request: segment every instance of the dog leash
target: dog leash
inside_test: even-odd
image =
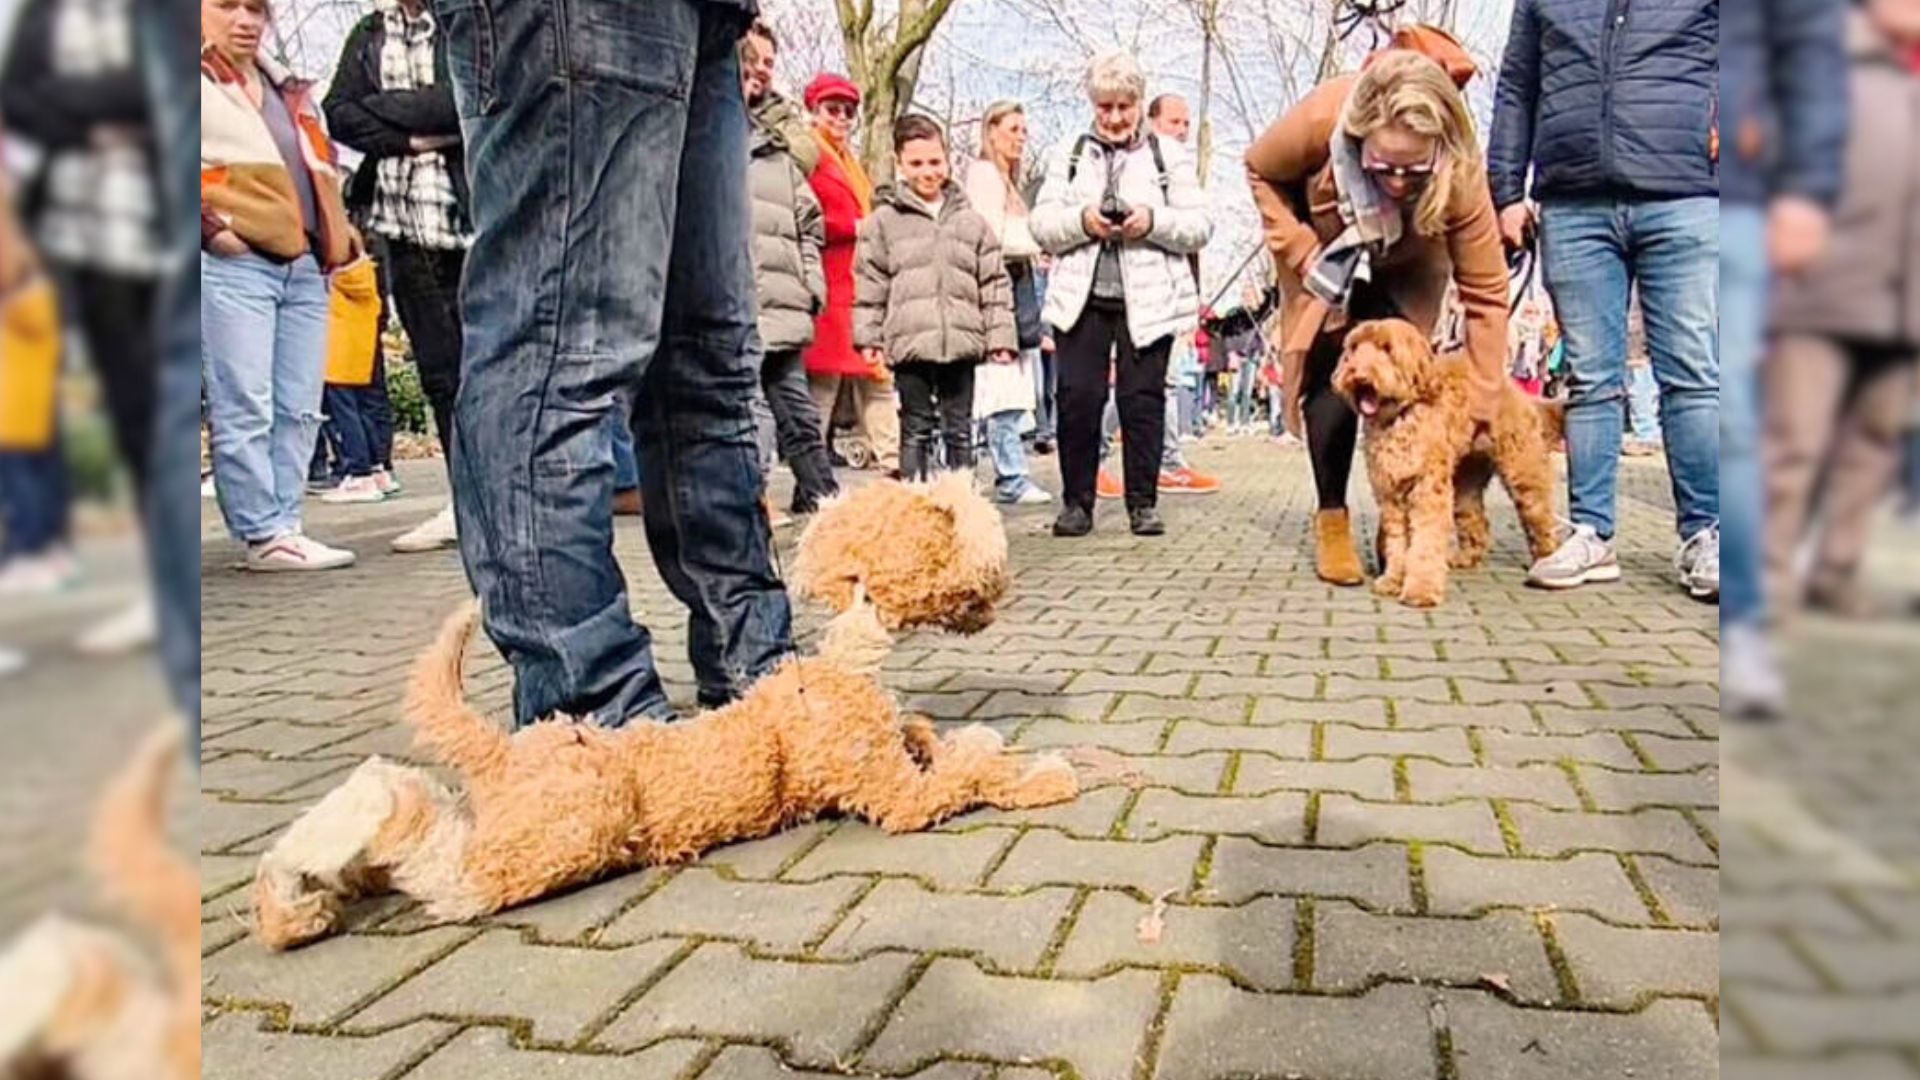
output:
[[[1509,316],[1514,315],[1536,283],[1539,271],[1538,238],[1537,231],[1529,228],[1522,247],[1508,253],[1506,257],[1510,295]]]

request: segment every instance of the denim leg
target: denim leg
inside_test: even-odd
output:
[[[993,461],[996,480],[996,496],[1003,501],[1012,501],[1019,498],[1030,485],[1029,469],[1024,447],[1019,434],[1019,426],[1022,413],[1018,410],[1008,410],[992,414],[986,421],[988,447]]]
[[[635,441],[631,423],[631,409],[622,402],[608,412],[606,422],[612,446],[614,469],[613,491],[620,492],[638,489],[641,483],[635,450]]]
[[[383,347],[376,346],[373,380],[365,390],[361,403],[361,411],[370,447],[370,455],[374,466],[392,471],[394,435],[393,414],[386,378],[386,363]]]
[[[1055,353],[1033,349],[1034,361],[1033,368],[1036,379],[1035,439],[1041,441],[1052,442],[1057,441],[1057,410]]]
[[[318,432],[324,387],[324,373],[331,300],[326,279],[312,256],[303,256],[285,268],[286,279],[275,330],[272,360],[273,425],[271,454],[275,497],[283,527],[299,528],[305,492],[305,481]]]
[[[453,87],[465,137],[475,231],[461,292],[463,355],[453,428],[454,501],[463,560],[483,606],[487,632],[516,670],[515,716],[522,726],[559,711],[616,727],[635,715],[672,715],[652,657],[651,635],[632,620],[623,576],[612,554],[612,447],[606,416],[643,375],[699,356],[660,356],[683,146],[700,44],[700,5],[680,0],[634,5],[607,0],[481,0],[476,5],[442,4]],[[647,499],[649,512],[664,512],[666,491]]]
[[[1110,386],[1101,418],[1101,437],[1099,458],[1103,465],[1111,453],[1115,438],[1121,429],[1120,417],[1114,393]]]
[[[1723,360],[1719,444],[1719,485],[1723,489],[1721,549],[1721,617],[1725,624],[1757,622],[1766,616],[1764,583],[1766,502],[1761,451],[1762,409],[1761,384],[1768,285],[1765,215],[1761,208],[1729,205],[1719,211],[1720,250],[1718,271],[1724,302],[1719,329]]]
[[[1629,428],[1634,439],[1644,443],[1659,444],[1662,436],[1658,417],[1659,397],[1658,387],[1650,364],[1628,368],[1628,394]]]
[[[762,387],[756,383],[751,396],[751,405],[754,424],[754,440],[762,475],[767,485],[771,485],[774,470],[778,462],[778,429],[775,415]]]
[[[284,271],[264,259],[252,254],[228,258],[208,255],[201,256],[201,330],[213,465],[220,508],[230,533],[241,542],[262,542],[295,523],[284,517],[276,492],[274,450],[274,376],[276,327],[284,288]],[[313,452],[311,444],[299,463],[299,480],[304,483]]]
[[[1170,381],[1166,388],[1164,408],[1161,468],[1163,472],[1184,468],[1186,464],[1179,444],[1180,422],[1180,407],[1177,387]]]
[[[1719,405],[1720,383],[1718,322],[1720,205],[1714,197],[1637,202],[1628,207],[1631,243],[1654,377],[1659,385],[1661,425],[1676,507],[1678,533],[1683,539],[1719,521]]]
[[[324,410],[328,419],[327,425],[342,460],[344,474],[348,477],[366,477],[371,475],[374,464],[372,447],[369,440],[366,419],[362,412],[362,400],[365,388],[330,386],[324,390]]]
[[[665,324],[659,361],[648,368],[636,405],[647,421],[635,429],[646,498],[645,520],[655,562],[668,586],[689,609],[690,657],[704,702],[713,703],[735,699],[792,653],[791,612],[785,586],[774,573],[771,532],[761,502],[766,487],[754,440],[751,401],[759,385],[762,358],[750,241],[751,207],[746,177],[748,126],[735,47],[745,24],[724,6],[695,3],[699,29],[677,178],[678,200],[665,294]]]
[[[17,557],[41,555],[67,539],[70,501],[65,462],[56,439],[54,448],[36,451],[0,451],[0,562]]]
[[[1622,217],[1611,199],[1548,203],[1542,210],[1541,269],[1562,330],[1569,370],[1567,421],[1570,516],[1575,524],[1592,526],[1602,538],[1612,538],[1615,527],[1616,486],[1624,422],[1627,338],[1630,274]]]

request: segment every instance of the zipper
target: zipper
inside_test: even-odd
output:
[[[1627,21],[1630,0],[1610,0],[1606,22],[1603,27],[1601,85],[1601,117],[1600,132],[1602,140],[1600,155],[1603,180],[1610,184],[1614,173],[1614,146],[1612,84],[1621,35]]]

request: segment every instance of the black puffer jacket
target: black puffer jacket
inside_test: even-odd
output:
[[[372,205],[377,169],[368,166],[377,159],[408,155],[411,136],[461,135],[448,72],[445,29],[437,30],[434,37],[434,85],[418,89],[389,91],[381,89],[380,61],[386,33],[384,17],[377,12],[362,19],[349,34],[323,104],[331,137],[366,156],[367,162],[356,169],[345,199],[350,210],[363,210]],[[454,190],[457,227],[468,228],[470,199],[462,146],[457,144],[441,151]]]
[[[1719,0],[1516,0],[1498,84],[1489,153],[1490,181],[1495,204],[1502,208],[1524,199],[1529,165],[1534,170],[1533,195],[1538,198],[1594,196],[1665,197],[1718,196],[1718,175],[1713,146],[1717,114]]]

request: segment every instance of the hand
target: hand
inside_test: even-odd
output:
[[[1510,251],[1525,248],[1529,236],[1538,223],[1537,207],[1529,201],[1524,200],[1501,210],[1499,217],[1499,227],[1503,243]]]
[[[1304,442],[1306,436],[1303,411],[1302,397],[1298,394],[1284,394],[1282,417],[1285,430]]]
[[[1131,209],[1126,219],[1121,226],[1122,235],[1126,240],[1135,241],[1142,239],[1150,233],[1153,223],[1151,210],[1143,206],[1138,206]]]
[[[1115,234],[1114,226],[1105,219],[1097,206],[1089,206],[1083,210],[1082,221],[1084,230],[1094,240],[1104,242],[1110,240]]]
[[[1768,227],[1768,243],[1771,266],[1780,274],[1790,276],[1806,271],[1822,254],[1828,242],[1830,221],[1827,211],[1812,200],[1798,196],[1784,196],[1773,200],[1770,209]]]
[[[457,145],[460,140],[459,136],[450,134],[438,135],[416,135],[409,136],[409,153],[420,154],[439,151]]]
[[[207,250],[213,254],[222,257],[235,257],[248,254],[252,248],[229,228],[214,234],[206,243]]]
[[[1017,362],[1017,354],[1010,350],[1001,349],[992,351],[989,356],[990,362],[998,364],[1012,364]]]

